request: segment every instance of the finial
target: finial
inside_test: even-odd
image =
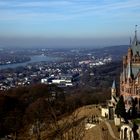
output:
[[[137,26],[139,25],[135,25],[135,32],[137,30]]]
[[[135,25],[135,37],[137,37],[137,26],[139,25]]]
[[[130,38],[130,47],[131,45],[132,42],[131,37]]]

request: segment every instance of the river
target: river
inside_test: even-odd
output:
[[[10,64],[4,65],[0,65],[0,71],[2,69],[11,68],[15,68],[21,66],[25,66],[30,63],[39,62],[43,61],[52,62],[59,60],[61,59],[57,57],[53,57],[41,55],[34,55],[36,56],[31,56],[31,60],[26,62],[20,63]]]

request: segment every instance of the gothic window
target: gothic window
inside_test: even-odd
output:
[[[137,89],[136,92],[137,95],[140,94],[140,89]]]
[[[129,93],[130,89],[129,91],[129,87],[127,90],[127,93]]]
[[[134,62],[136,62],[136,61],[134,57]]]
[[[132,93],[132,89],[130,87],[130,93]]]
[[[122,91],[124,91],[124,87],[122,87]]]
[[[129,89],[127,89],[127,93],[129,93]]]
[[[136,94],[138,94],[138,88],[136,91]]]
[[[135,62],[135,60],[136,59],[132,58],[132,62]]]
[[[131,93],[131,88],[129,88],[128,91],[128,93]]]

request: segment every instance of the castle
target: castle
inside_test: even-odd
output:
[[[126,112],[131,112],[131,111],[134,101],[136,104],[137,111],[140,111],[140,106],[139,102],[140,98],[140,43],[137,38],[137,30],[135,30],[135,34],[134,38],[132,42],[130,40],[130,46],[129,46],[127,55],[123,56],[123,69],[121,74],[120,75],[120,94],[118,97],[117,95],[115,82],[114,80],[112,85],[111,92],[111,100],[108,101],[108,110],[104,112],[109,115],[107,116],[112,116],[115,112],[116,105],[119,99],[119,96],[123,96],[123,100],[124,98]],[[108,118],[112,118],[114,117],[110,117]]]
[[[139,116],[140,114],[140,43],[137,38],[137,30],[135,30],[135,34],[134,38],[132,42],[130,40],[130,45],[128,49],[127,55],[123,56],[123,69],[121,74],[120,75],[120,93],[118,97],[117,95],[116,86],[114,80],[113,82],[111,90],[111,99],[107,101],[107,107],[102,107],[101,109],[102,116],[114,121],[115,125],[116,126],[120,127],[120,139],[123,140],[133,140],[137,138],[140,138],[140,123],[139,121],[135,122],[136,124],[134,125],[134,122],[130,119],[134,118],[139,120],[138,114]],[[115,113],[116,108],[119,101],[119,96],[123,96],[124,103],[126,114],[124,115],[128,116],[126,118],[122,118],[122,115],[121,117],[116,114]],[[128,120],[126,121],[125,119],[127,118]],[[133,111],[135,110],[136,112]]]
[[[132,101],[134,101],[134,99],[137,103],[137,109],[139,109],[140,90],[140,43],[137,38],[137,30],[135,30],[135,34],[134,38],[132,42],[130,40],[130,47],[128,48],[128,52],[126,56],[123,56],[123,70],[120,76],[120,95],[122,95],[124,99],[126,108],[126,111],[129,110],[132,105]]]

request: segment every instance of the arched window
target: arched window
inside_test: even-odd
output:
[[[125,128],[124,131],[124,139],[127,139],[127,128]]]

